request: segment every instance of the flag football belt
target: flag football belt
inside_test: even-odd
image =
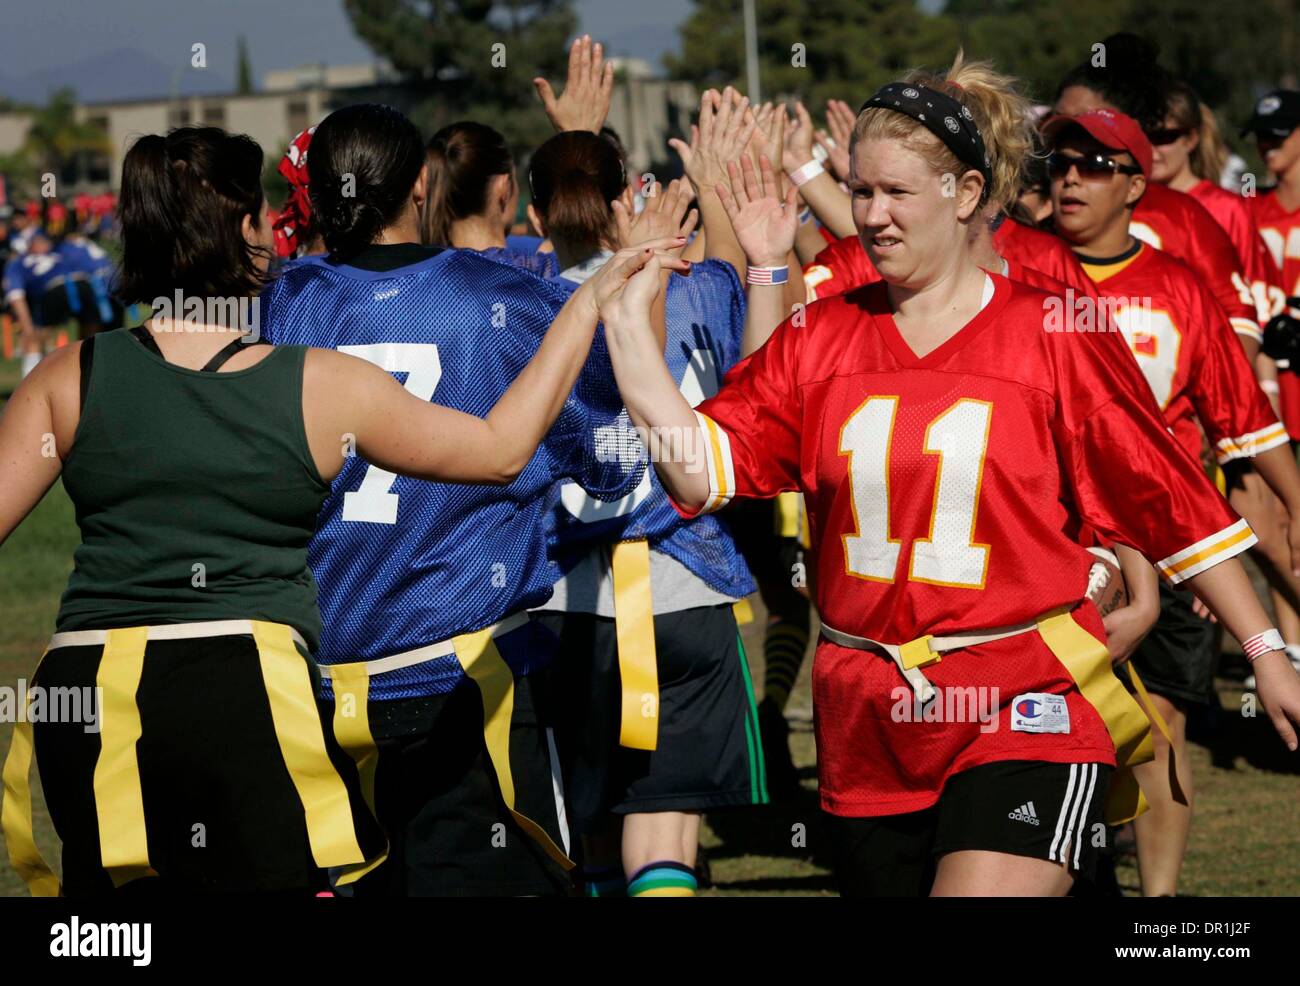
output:
[[[321,676],[331,680],[334,693],[336,730],[342,708],[349,710],[353,719],[366,723],[370,676],[414,666],[440,657],[454,655],[466,675],[479,689],[483,707],[483,737],[505,806],[516,823],[558,864],[568,871],[575,865],[541,826],[516,809],[516,795],[510,761],[510,736],[514,705],[514,672],[498,651],[495,639],[526,626],[530,619],[528,611],[521,611],[482,629],[409,651],[369,661],[324,665],[319,665]],[[373,769],[364,778],[368,800],[373,792],[373,773]]]
[[[339,883],[351,883],[384,860],[387,850],[368,860],[358,842],[346,785],[332,765],[325,744],[307,658],[294,645],[307,649],[300,633],[286,625],[254,620],[227,620],[55,633],[45,654],[62,647],[103,646],[95,683],[102,698],[99,711],[100,747],[92,778],[102,864],[117,888],[136,878],[158,875],[150,866],[137,747],[143,729],[137,700],[148,642],[243,635],[255,640],[275,732],[285,764],[302,804],[310,847],[316,866],[340,870]],[[24,715],[16,725],[3,770],[4,800],[0,815],[11,865],[27,884],[33,896],[60,896],[62,887],[33,841],[29,777],[34,748],[32,722]],[[358,765],[368,806],[373,813],[373,778],[365,783],[367,763],[372,775],[376,751],[365,717],[341,730],[337,712],[334,725],[338,741]]]
[[[890,644],[845,633],[823,624],[820,631],[829,641],[848,648],[882,652],[893,660],[919,700],[927,703],[935,694],[934,686],[926,679],[920,668],[939,662],[943,653],[1005,639],[1036,630],[1049,649],[1069,673],[1085,700],[1098,712],[1115,747],[1117,765],[1104,811],[1107,824],[1120,824],[1144,812],[1148,806],[1131,769],[1154,759],[1151,731],[1152,722],[1168,738],[1168,728],[1157,712],[1151,719],[1114,673],[1107,647],[1071,617],[1072,606],[1062,606],[1023,624],[943,636],[926,635],[903,644]],[[1146,695],[1130,665],[1129,670],[1139,691]]]

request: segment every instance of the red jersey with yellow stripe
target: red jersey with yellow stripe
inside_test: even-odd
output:
[[[1300,208],[1288,211],[1279,200],[1274,189],[1248,199],[1261,236],[1278,271],[1280,287],[1285,297],[1300,297]],[[1300,376],[1293,372],[1285,371],[1278,374],[1281,412],[1292,437],[1300,440]],[[1300,306],[1291,306],[1290,313],[1300,319]]]
[[[1281,274],[1262,237],[1251,207],[1246,198],[1207,180],[1202,180],[1185,193],[1200,203],[1212,216],[1228,236],[1236,251],[1257,312],[1257,321],[1262,326],[1285,306],[1285,295],[1281,287]]]
[[[1250,287],[1246,280],[1233,242],[1206,209],[1191,196],[1150,181],[1133,212],[1129,228],[1131,234],[1186,264],[1202,279],[1227,314],[1234,331],[1258,341],[1262,339],[1261,322]]]
[[[984,309],[946,343],[917,357],[894,324],[884,283],[808,305],[802,327],[785,321],[765,346],[730,371],[719,394],[698,406],[710,483],[709,510],[738,498],[763,498],[796,488],[805,494],[816,566],[816,603],[827,624],[848,633],[890,643],[1018,624],[1058,607],[1073,607],[1075,622],[1104,640],[1096,608],[1082,602],[1092,557],[1075,539],[1082,523],[1147,555],[1177,582],[1253,545],[1255,538],[1166,429],[1146,383],[1118,332],[1045,331],[1048,294],[990,274]],[[821,797],[826,810],[843,815],[880,815],[920,810],[934,803],[948,775],[979,764],[1003,760],[1114,763],[1114,747],[1100,717],[1041,636],[1030,633],[953,652],[924,671],[941,696],[973,688],[990,703],[987,721],[899,721],[896,711],[911,694],[895,664],[883,657],[820,640],[813,672]],[[1030,733],[1011,729],[1014,698],[1032,691],[1065,695],[1070,721],[1066,733]]]
[[[1220,462],[1253,455],[1288,442],[1288,436],[1260,387],[1250,364],[1223,311],[1204,284],[1185,264],[1143,243],[1136,255],[1109,266],[1084,264],[1102,298],[1108,300],[1108,315],[1127,339],[1171,430],[1193,458],[1200,454],[1202,427]]]

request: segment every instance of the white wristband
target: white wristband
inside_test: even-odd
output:
[[[825,172],[824,166],[814,158],[788,175],[796,187],[800,187]]]
[[[1259,388],[1267,395],[1277,395],[1281,392],[1277,380],[1268,379],[1258,381]]]

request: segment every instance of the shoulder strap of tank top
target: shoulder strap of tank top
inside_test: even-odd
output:
[[[261,345],[268,344],[261,340],[254,343],[244,343],[242,338],[235,338],[218,352],[201,368],[200,372],[215,372],[246,345]],[[152,334],[145,326],[141,325],[130,330],[131,334],[146,348],[161,358],[165,358]]]
[[[80,371],[80,402],[81,410],[84,411],[84,406],[89,386],[93,363],[94,353],[93,345],[96,337],[92,335],[83,341],[81,347],[79,355]]]
[[[268,344],[261,340],[251,343],[245,343],[242,337],[233,340],[224,347],[217,353],[201,368],[201,372],[215,372],[238,352],[250,345],[261,345]]]
[[[146,349],[161,358],[165,359],[152,333],[147,327],[142,325],[134,327],[130,330],[130,334]]]

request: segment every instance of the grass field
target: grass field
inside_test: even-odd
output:
[[[1181,892],[1188,895],[1300,895],[1300,758],[1287,754],[1264,719],[1240,716],[1240,686],[1227,676],[1220,681],[1221,712],[1194,725],[1191,753],[1197,788],[1197,813],[1182,879]],[[820,835],[807,661],[790,704],[791,742],[804,787],[798,803],[711,815],[704,838],[715,887],[707,893],[758,895],[828,895],[834,892]],[[76,540],[72,506],[58,485],[0,549],[0,686],[10,687],[30,673],[51,631]],[[761,603],[753,599],[756,621],[743,629],[756,684],[762,683]],[[34,813],[37,839],[54,863],[56,840],[37,790]],[[27,893],[0,851],[0,897]],[[0,401],[9,396],[17,382],[17,364],[0,360]],[[1137,881],[1131,858],[1121,862],[1120,881],[1128,893],[1136,893]],[[12,725],[0,722],[0,757],[7,753]],[[1241,668],[1225,660],[1229,676]]]

